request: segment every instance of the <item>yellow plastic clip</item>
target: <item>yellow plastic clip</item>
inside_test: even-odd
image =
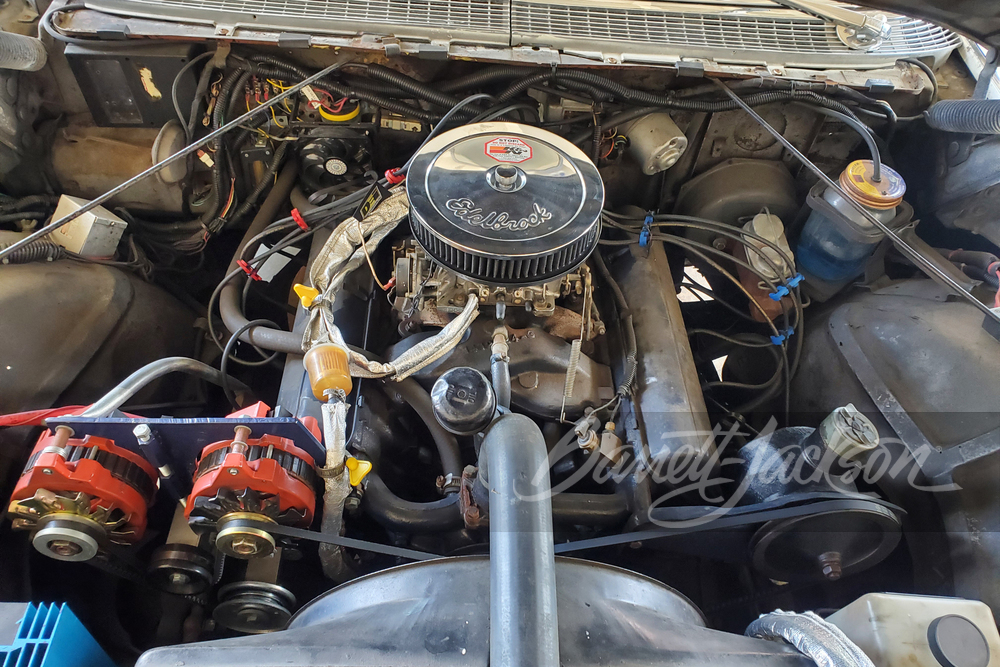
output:
[[[372,469],[372,463],[368,461],[348,457],[345,462],[345,466],[349,472],[349,479],[351,486],[358,486]]]
[[[295,284],[293,287],[294,292],[297,294],[304,308],[308,309],[319,295],[319,291],[317,289],[301,284]]]

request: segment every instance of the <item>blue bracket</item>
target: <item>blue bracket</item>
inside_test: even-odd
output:
[[[11,639],[11,627],[0,627],[0,634],[9,644],[0,647],[0,667],[115,667],[115,665],[66,604],[2,603],[0,607],[0,620],[6,621],[23,609],[23,614]]]

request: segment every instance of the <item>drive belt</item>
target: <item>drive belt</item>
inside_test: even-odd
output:
[[[246,524],[271,534],[313,542],[338,546],[416,560],[429,560],[443,557],[441,555],[367,541],[344,537],[325,533],[264,522],[247,521]]]
[[[664,527],[555,544],[555,554],[627,544],[639,541],[647,541],[714,530],[737,529],[776,520],[782,520],[835,511],[853,511],[878,509],[888,512],[899,509],[887,503],[863,499],[834,499],[808,502],[791,506],[780,506],[743,512],[747,508],[735,508],[731,513],[701,524],[691,524],[674,527]],[[441,555],[314,531],[262,522],[247,522],[252,526],[276,535],[416,560],[427,560],[445,557]]]
[[[853,511],[882,511],[888,513],[900,510],[892,505],[872,499],[836,499],[809,502],[790,506],[767,508],[750,511],[740,512],[741,508],[735,508],[729,513],[699,524],[688,520],[674,527],[658,527],[626,533],[556,544],[555,549],[556,554],[653,540],[719,530],[732,530],[777,520],[785,520],[830,512]]]

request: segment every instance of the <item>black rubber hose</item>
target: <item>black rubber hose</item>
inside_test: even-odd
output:
[[[1000,134],[1000,100],[966,100],[943,100],[932,105],[925,113],[926,122],[931,128],[948,132],[978,134]]]
[[[454,494],[437,501],[423,503],[404,500],[395,495],[375,472],[367,475],[363,505],[366,511],[376,522],[388,529],[405,533],[421,533],[442,532],[464,528],[464,521],[459,508],[459,496]]]
[[[244,246],[274,220],[287,199],[295,183],[297,174],[297,163],[293,160],[288,161],[245,233],[227,270],[227,274],[236,269]],[[240,340],[264,349],[302,355],[302,334],[259,326],[250,329],[240,336]],[[229,331],[236,331],[247,324],[248,320],[240,310],[240,296],[244,278],[237,277],[226,284],[219,293],[219,311],[225,325]]]
[[[558,524],[565,525],[581,525],[595,527],[613,527],[622,525],[630,514],[626,498],[618,493],[608,494],[592,494],[563,492],[552,496],[552,505],[553,521]]]
[[[459,446],[455,436],[444,429],[434,416],[431,400],[427,391],[415,380],[410,377],[398,382],[387,380],[381,380],[380,384],[385,392],[392,397],[393,392],[401,400],[410,405],[425,424],[433,439],[441,461],[443,475],[451,475],[457,479],[461,477],[463,469]],[[374,355],[366,353],[369,358],[375,359]]]
[[[953,263],[967,276],[976,280],[982,281],[995,289],[1000,288],[1000,280],[996,273],[991,273],[984,270],[977,266],[955,262]]]
[[[35,220],[44,219],[49,217],[49,213],[44,211],[20,211],[22,212],[6,213],[0,213],[0,223],[15,222],[22,220]]]
[[[579,526],[607,527],[620,526],[631,515],[626,498],[619,493],[605,494],[597,494],[562,492],[552,495],[552,510],[554,523],[564,526],[581,525]],[[484,459],[480,459],[480,477],[472,488],[473,501],[479,506],[488,511],[490,500],[490,494],[483,480],[487,478],[488,468]]]
[[[974,279],[983,281],[995,288],[1000,287],[1000,278],[997,274],[1000,269],[1000,258],[991,253],[982,251],[973,251],[940,249],[937,251],[954,264],[968,276]]]
[[[367,64],[362,67],[367,76],[377,81],[389,84],[407,92],[419,98],[446,109],[450,109],[458,103],[459,99],[431,87],[397,71],[377,64]]]
[[[555,78],[554,72],[550,71],[541,71],[522,78],[511,84],[497,96],[498,103],[503,103],[511,101],[530,88],[539,85]]]
[[[310,202],[305,194],[297,184],[292,190],[289,197],[292,206],[302,214],[308,213],[317,209],[318,206]]]
[[[986,271],[991,269],[1000,259],[995,255],[991,253],[983,251],[953,250],[942,249],[938,251],[952,262],[971,265]]]
[[[486,68],[465,76],[443,82],[437,87],[444,92],[453,92],[472,88],[476,88],[506,80],[530,75],[538,70],[532,67],[505,65],[499,65]]]
[[[932,87],[931,103],[937,100],[939,93],[939,83],[933,69],[928,65],[917,58],[902,58],[897,62],[904,62],[915,66],[922,70],[929,80]]]
[[[39,207],[48,209],[57,205],[60,197],[57,195],[31,195],[25,197],[0,203],[0,213],[5,213],[17,211],[21,211],[31,208]]]
[[[877,183],[881,181],[881,170],[882,162],[881,153],[876,143],[874,132],[867,126],[863,123],[843,113],[822,107],[814,107],[816,112],[835,119],[847,125],[858,133],[866,144],[870,153],[873,166],[872,180]]]
[[[404,99],[412,99],[413,95],[401,89],[394,85],[360,77],[344,76],[343,81],[348,87],[353,86],[360,86],[375,94]]]

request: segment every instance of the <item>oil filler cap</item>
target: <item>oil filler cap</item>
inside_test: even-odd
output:
[[[434,384],[431,391],[432,408],[436,419],[446,430],[457,435],[472,435],[481,431],[490,424],[497,409],[497,401],[491,384],[484,374],[474,368],[466,367],[457,367],[444,372]]]
[[[459,127],[434,138],[417,152],[407,172],[406,187],[411,209],[411,228],[418,243],[433,259],[466,279],[493,286],[520,286],[540,284],[560,277],[578,267],[597,246],[605,191],[597,168],[579,148],[553,133],[538,128],[505,122],[488,122]]]
[[[987,639],[975,623],[963,616],[953,614],[940,617],[931,622],[928,628],[928,641],[932,654],[942,667],[987,667],[990,661],[990,651]]]

